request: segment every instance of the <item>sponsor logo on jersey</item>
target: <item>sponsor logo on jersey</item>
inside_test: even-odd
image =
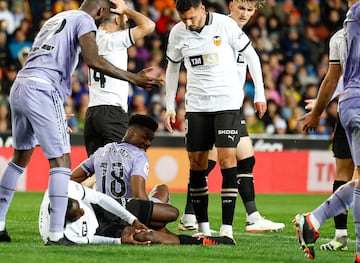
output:
[[[236,135],[238,134],[238,130],[218,130],[218,135]]]
[[[215,46],[220,46],[221,44],[221,40],[220,36],[214,36],[213,38],[213,42]]]
[[[190,63],[192,67],[207,65],[217,65],[219,61],[218,56],[216,53],[211,53],[213,54],[206,54],[194,56],[189,57]]]

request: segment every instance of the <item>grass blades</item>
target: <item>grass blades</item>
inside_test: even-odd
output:
[[[18,263],[67,262],[79,263],[106,262],[154,262],[158,263],[165,262],[240,262],[244,263],[275,262],[310,262],[299,248],[294,229],[291,222],[295,214],[310,211],[316,207],[326,199],[329,195],[300,195],[286,194],[272,195],[258,194],[256,198],[257,206],[262,215],[271,220],[285,223],[286,227],[283,231],[276,233],[245,233],[245,214],[240,196],[237,201],[237,207],[234,222],[234,236],[237,242],[237,246],[176,246],[154,245],[143,246],[121,245],[91,245],[71,247],[44,246],[38,231],[38,216],[39,208],[42,197],[42,193],[27,192],[29,193],[18,192],[15,196],[7,217],[7,229],[12,239],[12,243],[0,243],[0,262]],[[327,221],[320,230],[321,235],[315,246],[316,252],[315,262],[353,262],[355,250],[355,237],[353,219],[350,211],[348,222],[348,229],[350,240],[349,251],[335,252],[321,251],[319,245],[333,239],[334,231],[332,218]],[[219,195],[211,194],[209,212],[211,228],[218,231],[221,224],[221,204]],[[172,203],[182,212],[184,208],[185,194],[173,193],[171,197]],[[180,233],[177,229],[178,221],[168,225],[169,230]],[[181,232],[181,234],[193,234],[193,232]]]

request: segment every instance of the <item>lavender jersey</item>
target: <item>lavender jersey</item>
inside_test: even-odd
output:
[[[344,22],[344,31],[346,47],[345,51],[345,55],[346,61],[345,60],[344,83],[344,91],[340,99],[341,101],[346,99],[360,96],[360,63],[359,65],[360,57],[360,45],[359,47],[360,39],[360,2],[353,5],[349,11],[348,10],[347,16]]]
[[[18,73],[18,77],[43,79],[42,80],[55,86],[63,102],[71,93],[71,77],[78,63],[78,59],[80,51],[79,37],[90,32],[96,32],[97,29],[93,18],[88,14],[81,10],[71,10],[62,12],[47,20],[47,21],[37,34],[30,53],[26,62],[22,70]]]
[[[149,173],[149,160],[144,150],[126,142],[120,143],[110,143],[98,149],[97,151],[81,164],[82,169],[90,176],[94,173],[96,174],[96,182],[97,190],[102,192],[118,201],[122,198],[128,198],[132,197],[130,182],[130,178],[133,176],[141,176],[146,180]]]

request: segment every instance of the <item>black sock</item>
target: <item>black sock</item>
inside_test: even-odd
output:
[[[187,194],[185,209],[185,214],[195,214],[194,210],[193,205],[191,202],[190,189],[190,183],[188,183]]]
[[[249,215],[257,211],[255,200],[255,194],[253,178],[253,168],[255,164],[255,160],[254,156],[241,160],[237,162],[237,178],[238,190],[243,202],[247,214]]]
[[[222,204],[222,224],[231,225],[232,225],[235,210],[237,194],[238,190],[237,188],[236,175],[236,167],[232,167],[234,168],[222,169],[221,168],[221,172],[223,177],[221,194]]]
[[[347,229],[347,212],[346,210],[346,214],[342,213],[334,217],[335,228],[338,229]],[[335,180],[333,184],[333,192],[334,192],[341,186],[347,183],[346,181],[339,181]]]
[[[210,172],[214,169],[216,165],[216,161],[212,160],[209,159],[208,162],[207,174],[208,176]]]
[[[191,202],[193,205],[194,210],[198,223],[207,222],[208,222],[208,190],[206,176],[206,170],[198,171],[196,171],[190,170],[190,188]]]

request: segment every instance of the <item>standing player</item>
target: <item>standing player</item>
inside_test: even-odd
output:
[[[282,230],[286,226],[282,223],[276,223],[262,217],[256,208],[253,175],[253,168],[255,164],[254,150],[251,139],[248,134],[242,110],[241,111],[240,140],[237,146],[237,173],[238,191],[242,199],[246,212],[246,231],[251,232],[278,231]],[[240,28],[244,27],[255,13],[257,9],[262,6],[264,0],[231,0],[229,3],[230,17],[235,20]],[[180,220],[179,229],[183,230],[187,229],[192,230],[196,229],[196,220],[190,199],[188,195],[184,214]],[[242,87],[244,86],[246,77],[247,64],[241,52],[236,52],[237,63]],[[255,108],[258,112],[266,108],[266,101],[264,93],[264,89],[255,89],[255,95],[254,102]],[[207,173],[209,174],[216,164],[217,156],[216,148],[213,148],[209,154],[208,166]]]
[[[71,179],[80,182],[84,181],[88,177],[96,173],[96,189],[111,197],[126,206],[128,210],[138,217],[141,222],[153,228],[163,228],[168,223],[176,220],[179,214],[178,209],[168,203],[169,199],[169,195],[167,187],[163,185],[156,187],[152,192],[150,198],[146,193],[146,181],[149,171],[149,162],[146,151],[150,146],[156,130],[158,126],[157,122],[145,115],[132,115],[129,121],[129,126],[125,135],[122,143],[110,143],[100,148],[86,160],[82,162],[79,166],[72,171]]]
[[[154,230],[149,230],[143,225],[135,217],[116,201],[102,193],[93,190],[83,186],[71,180],[69,186],[69,196],[66,214],[65,237],[74,244],[134,244],[138,245],[149,244],[191,244],[216,245],[223,244],[234,245],[233,240],[223,237],[194,237],[183,235],[176,235],[170,232],[166,232]],[[49,222],[49,201],[48,192],[46,191],[40,208],[39,219],[39,231],[42,238],[46,243],[48,236]],[[107,221],[100,221],[97,217],[92,205],[99,205],[103,211],[106,211],[112,214]]]
[[[172,125],[175,121],[175,97],[181,62],[183,59],[187,72],[186,113],[187,128],[186,139],[186,146],[190,162],[190,169],[189,190],[200,232],[210,235],[210,227],[208,219],[208,190],[206,178],[207,174],[208,153],[215,143],[223,178],[221,195],[222,201],[222,224],[219,235],[232,237],[232,226],[237,194],[236,148],[240,138],[240,109],[244,97],[243,90],[238,88],[242,85],[238,76],[237,64],[234,53],[239,50],[249,64],[249,70],[252,75],[256,89],[263,89],[260,60],[246,35],[230,17],[216,13],[206,12],[201,0],[176,0],[176,8],[182,21],[175,25],[170,32],[167,50],[168,65],[166,73],[166,106],[167,110],[166,123],[167,129],[172,132]],[[266,108],[264,104],[258,111],[261,117],[264,113]]]
[[[313,109],[298,120],[304,121],[303,130],[308,131],[317,127],[319,123],[320,116],[331,99],[339,95],[343,90],[343,82],[342,77],[345,57],[344,56],[345,44],[344,29],[340,29],[331,37],[329,45],[329,69],[324,79],[321,84],[315,105],[312,107],[311,103],[307,106]],[[338,117],[335,129],[333,144],[333,152],[336,159],[336,174],[333,186],[333,193],[342,185],[350,181],[353,176],[355,167],[353,162],[349,145],[346,136],[345,131]],[[347,241],[347,211],[334,217],[335,227],[335,238],[328,243],[320,245],[320,248],[324,250],[348,250]],[[348,6],[351,7],[357,0],[348,1]],[[294,223],[296,224],[296,219]]]
[[[359,48],[360,44],[360,4],[358,0],[349,10],[344,23],[344,31],[346,47],[345,64],[345,68],[343,77],[344,83],[344,90],[340,97],[339,104],[339,114],[340,120],[343,125],[350,146],[352,157],[359,175],[360,170],[360,118],[360,66],[360,52]],[[355,262],[360,262],[360,184],[358,183],[354,191],[353,212],[356,234],[356,249]]]
[[[84,140],[88,157],[100,147],[111,142],[121,142],[127,128],[128,120],[128,103],[128,92],[129,86],[128,82],[108,76],[94,69],[90,69],[89,74],[89,94],[90,98],[85,120],[84,135]],[[104,20],[100,26],[96,36],[97,44],[99,48],[99,54],[107,60],[123,70],[127,70],[127,48],[153,31],[155,27],[155,23],[142,14],[132,9],[127,7],[126,2],[121,0],[118,7],[122,14],[112,13]],[[137,26],[133,28],[127,28],[127,22],[128,18],[132,19]]]
[[[29,162],[35,146],[39,143],[43,150],[50,166],[49,195],[51,205],[49,237],[51,244],[67,245],[67,240],[63,237],[65,213],[67,204],[67,188],[70,175],[70,140],[67,131],[66,118],[63,105],[65,100],[71,93],[71,76],[78,62],[78,56],[81,50],[85,62],[91,67],[111,76],[129,81],[144,87],[157,87],[163,84],[163,80],[150,78],[146,74],[147,70],[134,74],[117,68],[98,55],[98,50],[95,38],[96,26],[95,21],[100,22],[104,17],[108,16],[110,11],[118,12],[117,8],[111,9],[109,0],[85,0],[79,10],[65,11],[54,16],[47,21],[41,29],[36,37],[31,51],[22,70],[18,74],[10,93],[10,104],[12,112],[12,131],[14,142],[14,156],[4,171],[0,184],[0,241],[5,242],[12,241],[5,228],[5,218],[14,194],[17,181]],[[120,0],[111,0],[117,5]]]

